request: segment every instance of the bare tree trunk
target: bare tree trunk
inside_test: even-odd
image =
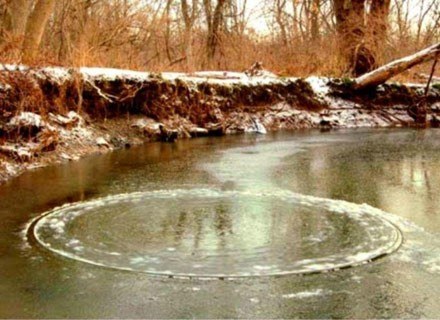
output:
[[[246,25],[247,21],[246,17],[247,9],[247,0],[243,0],[239,3],[235,0],[228,0],[226,8],[229,12],[225,15],[230,18],[230,24],[224,23],[227,25],[227,29],[229,33],[242,37],[246,30]]]
[[[280,33],[283,45],[286,46],[288,45],[288,39],[286,29],[286,22],[283,17],[284,15],[286,4],[286,0],[276,0],[275,3],[275,19],[277,24],[280,29]]]
[[[47,22],[55,6],[55,0],[38,0],[34,8],[29,17],[26,25],[26,29],[25,36],[23,44],[23,54],[22,61],[25,63],[30,63],[34,61],[36,56],[38,53],[38,49],[40,45]]]
[[[399,32],[398,35],[399,39],[401,39],[404,41],[408,38],[408,34],[409,30],[408,25],[408,12],[405,12],[405,10],[403,7],[404,3],[398,0],[394,0],[394,4],[396,12],[396,18],[397,28]]]
[[[341,57],[342,57],[347,68],[348,73],[358,76],[372,70],[376,65],[374,56],[370,49],[365,44],[365,0],[333,0],[336,19],[336,27],[338,35],[339,48]]]
[[[379,85],[386,82],[390,78],[411,68],[417,65],[435,58],[440,55],[440,42],[434,45],[416,53],[410,56],[405,57],[394,61],[355,79],[355,89],[362,89]]]
[[[185,26],[184,35],[184,49],[186,58],[187,70],[188,72],[193,71],[194,67],[193,58],[192,41],[192,37],[193,27],[195,22],[198,9],[198,0],[193,0],[191,10],[190,9],[187,0],[181,0],[181,8],[184,22]]]
[[[297,37],[299,33],[299,28],[298,9],[298,0],[292,0],[292,7],[293,13],[292,17],[293,23],[293,31],[294,37]]]
[[[382,56],[384,45],[386,42],[388,29],[389,25],[388,21],[390,9],[391,0],[377,0],[372,2],[370,12],[368,20],[368,29],[370,32],[372,37],[370,45],[371,45],[372,49],[377,57]]]
[[[220,29],[223,24],[223,11],[226,0],[217,0],[217,4],[213,12],[212,7],[211,0],[204,0],[205,9],[206,17],[208,25],[207,46],[207,53],[208,63],[210,64],[213,60],[216,54],[218,44],[219,40],[219,35]]]
[[[173,0],[167,0],[164,13],[165,17],[166,28],[165,29],[165,45],[166,53],[168,60],[169,63],[172,63],[173,59],[172,59],[170,42],[171,34],[171,17],[170,15],[171,7]]]
[[[311,40],[316,43],[319,39],[320,34],[319,29],[319,11],[321,3],[321,0],[313,0],[310,11],[311,23],[310,32],[311,30]]]
[[[24,35],[27,20],[29,15],[30,9],[33,0],[14,0],[10,1],[9,8],[10,18],[9,25],[6,26],[7,31],[11,32],[14,36],[18,36],[20,37]]]
[[[33,11],[32,12],[29,17],[26,26],[25,37],[23,45],[23,55],[22,59],[24,63],[30,63],[34,61],[37,54],[40,43],[47,23],[53,11],[55,4],[55,0],[38,0]]]
[[[13,0],[11,1],[4,1],[1,5],[2,12],[0,14],[0,31],[6,31],[4,32],[0,32],[0,49],[3,53],[8,52],[9,57],[14,57],[14,60],[18,60],[21,55],[21,51],[26,23],[28,18],[32,0]],[[5,51],[3,50],[9,48]]]
[[[57,55],[58,61],[66,61],[70,58],[71,44],[70,34],[66,31],[68,23],[68,16],[71,9],[73,3],[72,0],[65,0],[57,4],[59,6],[55,10],[54,18],[55,22],[59,29],[57,33],[58,41]]]

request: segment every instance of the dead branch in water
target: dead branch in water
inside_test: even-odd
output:
[[[425,91],[425,100],[427,96],[428,95],[430,86],[434,76],[435,71],[438,61],[439,54],[437,54],[431,70],[431,72],[428,79],[427,85]]]
[[[435,57],[434,63],[433,63],[430,74],[425,90],[424,95],[417,104],[408,108],[408,114],[415,120],[416,124],[426,126],[427,124],[426,119],[427,121],[427,103],[428,95],[431,83],[432,80],[434,75],[436,66],[438,61],[438,53]]]
[[[403,72],[417,65],[428,61],[436,58],[440,53],[440,42],[434,45],[418,52],[414,54],[394,61],[370,72],[363,75],[355,79],[355,83],[354,87],[359,90],[365,88],[377,86],[385,82],[394,76]]]

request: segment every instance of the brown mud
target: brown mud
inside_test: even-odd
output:
[[[26,170],[55,163],[74,160],[91,153],[104,152],[150,141],[169,141],[202,136],[232,134],[258,131],[258,123],[269,131],[318,128],[327,130],[341,128],[415,126],[415,121],[408,110],[425,98],[423,85],[386,84],[366,91],[355,91],[349,79],[252,77],[236,73],[164,74],[136,73],[112,70],[109,76],[108,69],[71,69],[49,68],[42,69],[12,68],[1,68],[0,73],[0,182],[8,180]],[[434,85],[426,98],[427,112],[426,125],[438,127],[440,116],[440,87]]]

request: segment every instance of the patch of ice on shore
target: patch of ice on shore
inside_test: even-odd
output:
[[[106,80],[125,79],[129,79],[146,80],[150,79],[151,73],[147,72],[136,71],[123,69],[106,68],[90,67],[83,67],[78,70],[85,76],[91,78],[97,78]]]
[[[312,76],[305,79],[307,83],[311,86],[316,95],[324,96],[328,94],[329,92],[329,88],[328,84],[329,78],[323,77]]]
[[[9,122],[8,121],[8,126],[13,127],[31,127],[31,126],[39,128],[44,126],[47,124],[42,120],[41,116],[32,112],[22,112],[17,115],[11,118]]]
[[[314,290],[308,291],[295,292],[297,293],[284,294],[283,293],[282,298],[287,299],[304,299],[318,296],[327,295],[332,293],[333,292],[329,290],[318,289]]]

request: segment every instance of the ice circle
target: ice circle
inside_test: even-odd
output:
[[[66,205],[54,209],[37,218],[31,225],[28,231],[39,244],[52,252],[68,258],[104,267],[172,277],[226,278],[316,273],[355,266],[389,254],[398,249],[402,241],[402,234],[395,225],[384,217],[383,212],[370,206],[303,195],[287,191],[264,192],[226,191],[212,189],[181,189],[142,192],[118,195]]]

